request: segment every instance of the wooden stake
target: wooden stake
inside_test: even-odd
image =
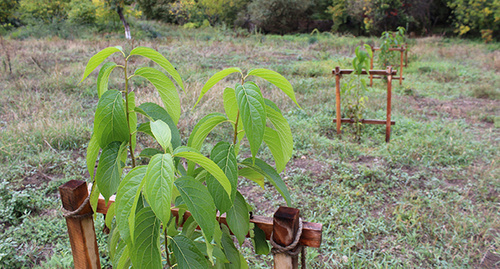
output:
[[[391,125],[391,108],[392,88],[392,67],[388,65],[387,70],[387,74],[388,72],[387,79],[387,107],[386,126],[386,142],[388,143],[390,139]]]
[[[403,53],[404,55],[404,50],[401,50],[400,69],[399,79],[400,85],[402,85],[403,75],[403,67],[404,69],[403,60],[404,56]]]
[[[299,210],[294,208],[284,207],[280,207],[274,215],[273,224],[273,240],[278,244],[284,247],[289,246],[294,240],[298,230],[299,226],[300,219],[299,214]],[[274,261],[274,269],[298,269],[298,256],[292,257],[285,253],[279,253],[275,254]]]
[[[341,122],[340,120],[341,116],[340,112],[341,106],[340,101],[341,103],[340,94],[340,67],[335,67],[335,71],[336,85],[336,120],[337,118],[336,123],[337,134],[339,134],[340,136],[341,130]]]
[[[370,70],[373,70],[374,66],[374,51],[375,51],[373,46],[371,46],[372,51],[372,55],[370,63]],[[373,85],[373,74],[370,73],[370,87],[374,86]]]
[[[74,263],[74,268],[78,269],[83,268],[101,268],[93,220],[92,215],[81,217],[93,211],[88,203],[75,217],[67,217],[66,219]],[[69,211],[76,211],[89,195],[86,183],[87,182],[72,180],[59,187],[60,194],[63,208]]]

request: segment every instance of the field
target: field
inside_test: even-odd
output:
[[[178,129],[186,137],[205,111],[222,110],[222,86],[216,87],[192,110],[203,84],[212,75],[223,68],[237,66],[244,70],[261,67],[278,71],[291,81],[302,110],[276,89],[262,82],[263,93],[281,108],[289,122],[294,136],[294,156],[282,175],[292,195],[293,204],[307,221],[323,223],[323,243],[320,249],[307,249],[308,268],[495,268],[500,261],[500,45],[437,37],[430,37],[411,40],[408,66],[402,87],[394,81],[393,106],[393,130],[390,143],[384,143],[385,127],[380,125],[365,125],[360,142],[355,139],[346,124],[342,137],[337,136],[333,120],[335,116],[335,80],[331,73],[333,67],[350,68],[355,47],[364,43],[377,44],[378,39],[326,34],[310,34],[285,36],[243,35],[220,29],[189,30],[173,27],[157,27],[163,38],[127,41],[106,34],[82,39],[66,40],[55,37],[0,40],[0,101],[0,268],[71,268],[72,259],[64,219],[60,210],[57,187],[70,179],[86,180],[85,151],[90,138],[97,99],[95,85],[96,73],[79,85],[87,59],[107,46],[121,45],[128,51],[135,46],[149,46],[158,50],[174,64],[185,82],[186,92],[181,92],[182,114]],[[271,215],[284,201],[270,184],[264,190],[255,184],[241,179],[240,188],[258,215]],[[377,80],[370,91],[366,119],[385,119],[385,83]],[[242,248],[251,268],[269,268],[273,256],[256,256],[248,243]],[[140,100],[160,101],[146,81],[136,80],[133,85]],[[109,266],[106,251],[106,235],[102,233],[103,221],[100,215],[96,221],[103,266]],[[216,130],[208,139],[230,137],[221,130]],[[124,85],[111,81],[110,88],[120,88]],[[135,66],[153,64],[137,60]],[[244,144],[242,154],[249,153],[248,144]],[[262,153],[272,159],[268,148]]]

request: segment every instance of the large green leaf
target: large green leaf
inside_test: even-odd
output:
[[[165,57],[155,50],[150,48],[144,47],[137,47],[130,52],[130,55],[140,55],[144,57],[148,58],[156,63],[166,70],[183,90],[184,90],[184,86],[181,77],[175,68]]]
[[[274,71],[266,69],[260,68],[256,69],[252,69],[247,75],[248,76],[256,76],[264,79],[268,81],[273,84],[280,89],[296,103],[299,108],[300,108],[300,106],[297,101],[291,83],[284,77],[280,74]]]
[[[230,229],[236,237],[240,245],[241,246],[249,230],[250,218],[246,202],[244,198],[239,191],[237,193],[233,205],[226,214],[227,218],[227,222]]]
[[[224,189],[228,195],[231,195],[232,188],[231,183],[227,177],[217,164],[212,161],[195,150],[185,147],[178,147],[174,152],[174,157],[181,157],[194,162],[201,166],[217,179]]]
[[[167,153],[165,154],[157,154],[152,157],[148,166],[146,174],[144,178],[145,182],[144,189],[145,198],[158,218],[165,224],[169,222],[171,209],[171,201],[173,186],[175,168],[173,162],[173,157]]]
[[[253,239],[255,252],[257,254],[264,255],[268,255],[270,251],[269,245],[266,239],[266,237],[265,232],[256,225],[254,227],[254,235]]]
[[[104,148],[101,154],[96,172],[96,176],[95,180],[97,184],[100,191],[107,202],[112,195],[116,192],[119,185],[122,172],[123,168],[121,164],[120,158],[121,154],[125,147],[125,143],[122,144],[118,142],[112,142]]]
[[[100,148],[97,140],[97,136],[93,134],[92,134],[91,138],[87,147],[86,162],[87,167],[90,177],[91,180],[93,180],[94,176],[96,162],[99,154]]]
[[[108,62],[102,66],[99,72],[97,80],[97,89],[98,97],[100,98],[104,92],[108,91],[108,83],[109,77],[111,73],[117,65],[113,62]]]
[[[243,85],[238,85],[235,90],[236,97],[243,125],[249,142],[252,155],[255,158],[261,144],[262,144],[266,122],[266,113],[265,102],[261,92],[255,83],[246,83]]]
[[[238,170],[238,176],[244,177],[255,182],[256,183],[263,189],[264,189],[264,182],[265,176],[260,173],[256,171],[251,168],[245,167],[244,167]]]
[[[166,110],[173,120],[176,125],[179,121],[181,110],[179,95],[172,81],[163,73],[153,68],[147,67],[143,67],[136,70],[134,74],[145,78],[149,80],[154,86],[158,91],[158,92]]]
[[[138,212],[135,217],[136,217],[134,231],[135,238],[131,253],[131,259],[134,268],[162,268],[160,245],[160,222],[156,217],[154,213],[150,207],[145,207]]]
[[[121,237],[128,245],[132,245],[132,241],[130,237],[129,221],[129,217],[131,213],[136,194],[146,173],[147,166],[137,166],[128,173],[123,179],[118,187],[117,194],[115,202],[116,206],[115,213],[116,211],[116,220],[117,228],[120,232]]]
[[[186,268],[193,269],[212,268],[209,262],[202,253],[196,246],[192,240],[183,235],[178,235],[173,237],[171,243],[175,257],[176,257],[179,268],[184,269]]]
[[[171,131],[169,127],[166,123],[161,120],[155,120],[157,121],[150,122],[150,127],[153,134],[157,141],[162,147],[165,151],[166,153],[170,148],[171,150]]]
[[[229,262],[225,264],[225,268],[228,269],[240,269],[241,267],[240,254],[238,250],[236,248],[231,237],[228,233],[224,232],[222,235],[222,244],[224,253],[226,257]]]
[[[238,170],[237,161],[233,146],[226,142],[219,142],[211,151],[210,157],[224,172],[227,177],[231,183],[232,190],[231,197],[227,194],[222,186],[213,176],[209,175],[206,180],[207,187],[214,201],[217,208],[221,213],[227,212],[231,206],[233,201],[236,194]]]
[[[285,159],[284,153],[283,146],[279,137],[278,133],[274,130],[268,127],[266,127],[264,135],[264,142],[266,143],[270,150],[274,158],[277,172],[281,172],[284,169],[288,160],[289,159]]]
[[[200,182],[191,177],[182,177],[177,179],[174,183],[180,193],[183,200],[186,204],[193,217],[201,228],[208,242],[212,241],[214,229],[217,224],[216,219],[216,208],[213,200],[208,191],[207,187]]]
[[[145,115],[149,117],[153,120],[161,120],[169,125],[171,132],[171,137],[172,135],[171,141],[173,149],[174,149],[181,145],[181,140],[178,128],[166,110],[160,106],[154,103],[147,102],[140,105],[137,110],[140,113]],[[141,126],[142,128],[142,123]]]
[[[277,170],[279,173],[285,168],[286,164],[290,159],[293,153],[293,138],[290,127],[287,120],[283,116],[281,112],[277,106],[271,101],[266,99],[267,111],[266,109],[267,117],[271,122],[275,128],[276,133],[278,138],[280,142],[282,153],[283,159],[280,165],[276,164]],[[277,151],[276,153],[278,156],[279,154]],[[275,154],[273,151],[273,157]],[[269,143],[270,142],[268,138]]]
[[[242,74],[241,70],[238,68],[233,68],[235,67],[231,68],[228,68],[218,72],[211,77],[205,84],[202,89],[199,97],[197,101],[194,106],[195,107],[199,102],[204,95],[205,94],[217,83],[224,78],[233,73],[238,72]]]
[[[188,140],[187,146],[195,149],[200,150],[204,141],[207,136],[217,125],[227,121],[226,115],[219,113],[212,113],[207,115],[198,122],[195,126]]]
[[[136,104],[135,103],[135,94],[134,92],[131,92],[127,94],[128,104],[129,127],[129,131],[131,135],[132,133],[130,144],[131,142],[132,148],[131,146],[133,152],[135,152],[137,133],[136,135],[137,125],[137,114],[135,111]],[[126,156],[125,154],[125,158],[124,163],[126,160]]]
[[[114,47],[109,47],[102,50],[90,58],[86,66],[83,77],[80,83],[96,68],[107,58],[111,55],[116,52],[122,52],[123,55],[123,53],[122,49],[119,45]]]
[[[129,140],[129,132],[124,101],[121,92],[115,90],[107,90],[99,100],[95,114],[94,127],[94,134],[101,148],[105,148],[110,143],[114,141],[118,141],[120,142]]]
[[[265,162],[259,159],[252,160],[252,158],[247,158],[240,163],[249,168],[250,168],[266,177],[271,183],[278,191],[287,202],[287,206],[291,207],[291,200],[289,192],[287,187],[279,175],[274,168],[269,165]]]

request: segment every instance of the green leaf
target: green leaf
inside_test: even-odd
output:
[[[86,66],[82,80],[78,83],[80,83],[96,68],[107,58],[111,55],[116,52],[122,52],[123,55],[123,53],[122,49],[119,45],[114,47],[109,47],[102,50],[90,58]]]
[[[134,229],[135,225],[136,215],[143,207],[144,209],[144,203],[143,199],[142,190],[146,181],[143,179],[137,190],[136,194],[135,194],[134,198],[128,219],[129,226],[130,238],[132,241],[132,245],[134,242]]]
[[[268,255],[270,251],[269,245],[266,239],[266,237],[265,232],[256,225],[254,227],[254,235],[253,239],[255,252],[257,254],[264,255]]]
[[[263,189],[264,189],[264,175],[261,174],[250,168],[246,167],[242,168],[238,171],[238,176],[244,177],[255,182],[256,183]]]
[[[93,212],[97,212],[98,200],[99,200],[100,192],[98,188],[97,184],[93,184],[92,187],[90,195],[89,202],[93,211]],[[98,214],[94,214],[94,221],[97,215]]]
[[[132,134],[130,144],[131,142],[132,147],[131,147],[134,152],[135,152],[137,133],[136,135],[137,125],[137,114],[135,111],[135,94],[134,92],[130,92],[127,96],[128,101],[129,123],[129,133]],[[124,157],[124,163],[126,160],[126,153]]]
[[[224,78],[233,73],[238,72],[242,75],[242,73],[241,69],[232,67],[234,68],[228,68],[218,72],[211,77],[205,84],[202,89],[199,97],[193,108],[198,104],[201,99],[214,85]]]
[[[216,208],[212,198],[205,185],[191,177],[182,177],[177,179],[174,183],[179,191],[183,200],[186,204],[194,219],[201,228],[208,242],[212,241],[214,229],[217,224],[216,219]]]
[[[227,213],[227,222],[229,227],[238,240],[241,247],[249,230],[250,219],[246,201],[239,191],[237,193],[233,205]]]
[[[227,121],[226,115],[219,113],[212,113],[207,115],[198,122],[195,126],[189,138],[187,146],[195,149],[200,150],[204,141],[207,136],[217,125]]]
[[[270,148],[276,163],[276,167],[278,172],[282,172],[286,165],[292,156],[293,152],[293,138],[290,127],[287,120],[283,116],[277,106],[271,101],[266,99],[266,104],[268,109],[266,109],[267,117],[271,122],[275,128],[276,134],[272,135],[277,135],[277,139],[279,139],[279,145],[275,141],[276,147],[270,145],[275,139],[270,139],[270,137],[265,134],[264,140]],[[281,147],[282,155],[278,151],[278,147]],[[279,162],[276,157],[281,155],[282,159],[281,158]],[[275,148],[273,153],[273,147]]]
[[[144,151],[143,149],[139,155],[139,157],[148,158],[150,158],[157,154],[161,154],[165,153],[160,150],[152,148],[145,148]]]
[[[115,265],[117,269],[123,269],[127,268],[128,269],[130,266],[130,255],[129,246],[124,243],[125,242],[121,242],[119,243],[123,243],[125,246],[119,255],[117,256],[118,260],[117,265],[114,264],[114,267]]]
[[[183,269],[186,268],[194,269],[211,268],[210,263],[196,246],[193,241],[186,237],[182,235],[178,235],[172,238],[172,245],[173,251],[178,263],[178,267]]]
[[[161,256],[159,243],[160,243],[159,237],[160,233],[160,222],[156,217],[150,207],[145,207],[138,212],[135,217],[136,217],[134,231],[135,238],[131,253],[131,259],[134,268],[162,268]]]
[[[225,112],[229,120],[236,122],[236,118],[238,115],[238,109],[236,97],[235,92],[235,90],[231,88],[225,88],[223,94],[223,103]]]
[[[145,47],[137,47],[130,52],[130,55],[140,55],[144,57],[148,58],[156,63],[166,70],[169,75],[175,80],[180,87],[184,90],[184,86],[181,77],[173,65],[162,55],[158,52],[153,49]]]
[[[236,194],[237,184],[238,169],[236,156],[234,152],[234,146],[233,146],[226,142],[219,142],[211,151],[210,157],[223,171],[227,177],[230,181],[232,189],[232,192],[230,196],[227,194],[222,186],[213,176],[209,175],[206,181],[207,187],[213,199],[218,210],[222,213],[227,212],[231,206],[233,201]]]
[[[226,233],[223,233],[222,238],[222,244],[225,255],[229,262],[229,264],[225,264],[225,268],[227,269],[228,268],[233,269],[233,268],[237,269],[241,268],[240,254],[238,250],[236,248],[231,237],[231,236]]]
[[[171,149],[171,131],[169,127],[166,123],[161,120],[155,120],[157,121],[150,122],[150,124],[151,130],[158,143],[160,144],[165,151],[165,152]]]
[[[112,203],[108,208],[108,210],[105,216],[105,224],[107,227],[111,227],[113,218],[115,215],[115,203]]]
[[[121,182],[118,188],[115,202],[116,206],[115,213],[116,211],[116,220],[117,228],[120,232],[121,237],[128,245],[132,245],[132,240],[130,236],[129,217],[132,211],[133,204],[140,185],[146,173],[147,166],[137,166],[128,173]]]
[[[280,89],[296,103],[299,108],[301,108],[296,99],[291,83],[284,77],[280,74],[274,71],[266,69],[260,68],[256,69],[251,69],[247,76],[256,76],[264,79],[268,81],[273,84]]]
[[[254,83],[246,83],[243,85],[238,85],[235,90],[236,97],[242,121],[250,146],[253,159],[258,152],[259,148],[262,143],[266,124],[266,113],[265,102],[260,90]]]
[[[124,101],[120,92],[116,90],[107,90],[99,100],[95,114],[94,127],[94,134],[101,148],[105,148],[110,143],[114,141],[118,141],[120,142],[129,140],[129,131],[127,121]]]
[[[176,125],[179,121],[181,110],[179,95],[172,81],[163,73],[153,68],[148,67],[144,67],[136,70],[134,74],[145,78],[151,82],[158,91],[158,92],[166,110],[173,120]]]
[[[100,98],[104,92],[108,91],[108,83],[109,77],[111,73],[117,65],[113,62],[108,62],[102,66],[99,72],[97,80],[97,89],[98,97]]]
[[[90,177],[90,178],[92,182],[94,178],[95,167],[98,155],[99,155],[100,148],[97,140],[97,136],[93,134],[92,134],[91,138],[87,147],[86,162],[87,167]]]
[[[145,122],[143,123],[142,123],[138,126],[137,131],[140,132],[147,134],[154,138],[154,136],[151,130],[150,123],[151,122]]]
[[[218,165],[211,160],[207,158],[193,149],[190,149],[186,147],[180,147],[174,151],[174,157],[181,157],[194,162],[200,165],[212,175],[216,178],[223,187],[228,195],[231,195],[232,188],[229,180],[222,170],[220,169]]]
[[[252,158],[246,158],[241,164],[265,176],[278,191],[287,202],[287,206],[291,207],[291,200],[289,192],[287,187],[275,169],[263,161],[259,159],[255,159],[253,164]]]
[[[122,144],[118,142],[112,142],[104,148],[100,157],[99,162],[96,173],[96,178],[95,180],[98,186],[100,191],[107,202],[111,196],[115,193],[120,183],[120,180],[123,168],[122,167],[120,159],[121,153],[123,151],[125,143]]]
[[[171,132],[171,137],[172,135],[171,141],[173,149],[178,148],[181,144],[181,140],[178,128],[166,110],[160,106],[154,103],[147,102],[140,105],[136,111],[149,117],[153,120],[161,120],[169,125]]]
[[[285,159],[284,153],[283,146],[276,131],[268,127],[266,127],[264,135],[264,142],[266,143],[270,150],[272,154],[275,161],[276,169],[277,171],[281,172],[285,167],[288,160],[289,159]]]
[[[165,224],[169,222],[171,210],[170,210],[175,168],[173,162],[173,157],[167,153],[165,154],[158,154],[152,157],[147,169],[146,174],[144,178],[145,182],[144,191],[145,197],[157,217]]]

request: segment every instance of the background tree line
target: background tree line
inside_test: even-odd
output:
[[[434,33],[455,33],[461,36],[477,37],[481,36],[486,40],[500,37],[500,0],[0,0],[0,24],[4,29],[25,25],[65,21],[76,24],[105,25],[122,21],[127,28],[125,18],[136,17],[182,25],[188,28],[223,24],[232,27],[264,32],[281,34],[297,32],[310,32],[314,30],[350,33],[357,35],[377,35],[384,31],[393,30],[398,26],[404,26],[410,34],[423,35]]]

